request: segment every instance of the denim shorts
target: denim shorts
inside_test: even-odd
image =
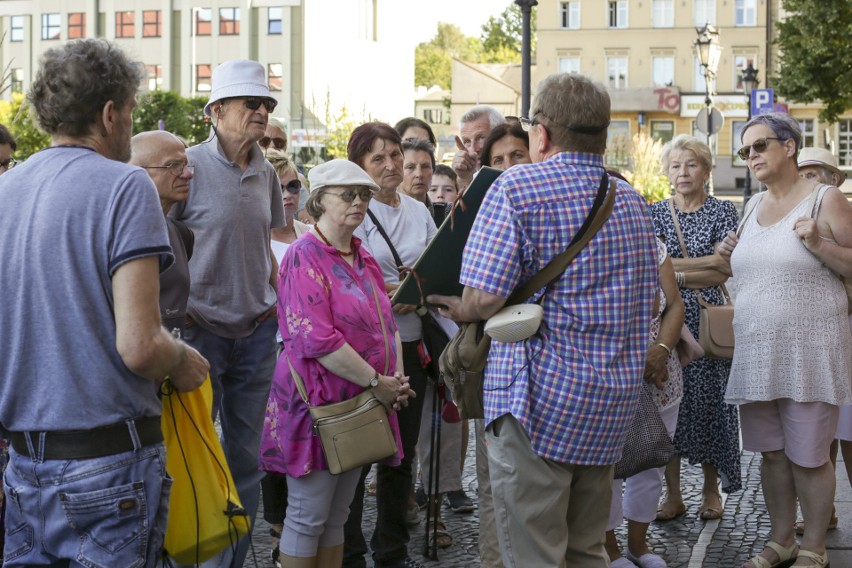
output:
[[[7,503],[3,568],[53,564],[106,568],[156,566],[161,552],[166,526],[171,480],[166,471],[166,458],[163,444],[156,444],[136,450],[94,459],[37,461],[10,450],[10,461],[4,476],[4,490]]]

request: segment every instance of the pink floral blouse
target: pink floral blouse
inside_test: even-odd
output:
[[[354,265],[350,266],[333,248],[324,244],[311,234],[306,234],[289,247],[282,260],[279,273],[278,319],[283,341],[283,349],[276,366],[265,416],[260,452],[261,470],[301,477],[315,470],[328,469],[319,439],[313,432],[310,414],[291,377],[288,358],[305,383],[311,405],[323,405],[349,399],[365,389],[332,373],[318,362],[317,358],[329,354],[347,343],[379,373],[390,374],[396,369],[395,333],[397,329],[388,297],[385,292],[381,270],[356,237],[354,241]],[[398,453],[382,463],[398,465],[403,455],[396,414],[392,413],[388,419],[397,439]],[[375,285],[387,336],[382,338],[382,326],[373,292]],[[390,344],[390,360],[386,361],[385,338]]]

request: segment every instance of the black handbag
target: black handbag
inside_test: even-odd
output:
[[[664,466],[671,460],[675,452],[672,442],[647,385],[643,384],[640,391],[639,403],[636,414],[627,432],[623,448],[621,460],[615,464],[614,479],[625,479],[645,470]]]

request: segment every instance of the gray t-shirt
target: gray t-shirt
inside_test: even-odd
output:
[[[219,336],[233,339],[247,337],[257,326],[255,319],[275,304],[277,295],[269,281],[272,268],[270,256],[270,229],[285,224],[280,183],[273,168],[255,144],[251,150],[249,167],[244,171],[225,157],[216,137],[212,136],[206,141],[187,150],[188,159],[196,164],[187,201],[174,205],[168,216],[181,220],[195,233],[194,253],[189,263],[191,283],[188,313],[203,328]]]
[[[0,248],[4,256],[0,274],[3,301],[0,305],[0,336],[4,345],[0,359],[0,421],[10,431],[26,431],[89,429],[135,418],[161,415],[156,384],[130,372],[116,350],[112,275],[122,264],[145,257],[159,256],[162,271],[173,261],[165,222],[155,187],[143,169],[108,159],[88,148],[60,146],[43,150],[0,178]]]
[[[386,232],[404,265],[411,268],[438,231],[427,207],[423,203],[399,192],[400,206],[395,208],[372,199],[368,208],[375,216]],[[399,274],[393,255],[387,243],[368,215],[354,233],[361,241],[380,266],[385,282],[395,284],[400,284]],[[394,314],[402,341],[414,341],[422,338],[422,324],[418,315],[414,312],[405,315]]]

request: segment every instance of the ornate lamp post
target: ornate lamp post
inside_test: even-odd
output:
[[[755,68],[750,60],[747,65],[742,71],[740,75],[740,79],[743,85],[745,95],[747,104],[747,119],[751,120],[751,108],[750,104],[752,91],[759,85],[758,73],[758,69]],[[752,194],[751,189],[751,179],[750,170],[747,163],[746,166],[743,194],[743,211]]]
[[[522,9],[522,105],[520,116],[528,116],[530,105],[530,87],[531,79],[530,75],[531,63],[531,9],[538,4],[538,0],[515,0],[515,3]]]
[[[719,33],[712,24],[706,23],[703,28],[695,28],[698,36],[693,44],[702,69],[705,82],[705,105],[707,116],[707,143],[712,149],[711,140],[713,130],[712,95],[714,95],[713,86],[717,71],[722,48],[719,43]],[[713,195],[713,184],[711,171],[709,193]]]

